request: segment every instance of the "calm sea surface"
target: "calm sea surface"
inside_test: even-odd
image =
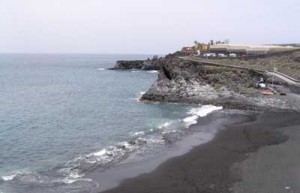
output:
[[[170,136],[169,142],[174,135],[168,135],[177,131],[181,133],[180,129],[194,122],[197,112],[191,111],[192,106],[164,104],[145,104],[138,101],[142,93],[146,91],[157,78],[157,72],[125,71],[111,71],[105,69],[113,66],[118,59],[144,59],[152,56],[140,55],[67,55],[1,54],[0,59],[0,193],[31,192],[56,192],[93,192],[93,187],[100,186],[92,180],[86,177],[85,173],[96,168],[106,168],[123,161],[137,153],[141,154],[166,143],[166,138]],[[191,117],[186,119],[188,111]]]

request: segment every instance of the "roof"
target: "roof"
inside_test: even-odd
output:
[[[241,52],[239,51],[250,52],[261,52],[278,51],[282,51],[287,50],[294,49],[294,47],[288,46],[267,45],[243,45],[225,44],[217,44],[215,45],[211,45],[210,48],[212,50],[225,50],[231,52],[236,52],[234,51]]]

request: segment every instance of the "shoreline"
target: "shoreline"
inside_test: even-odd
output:
[[[215,111],[197,119],[197,123],[189,123],[193,120],[186,120],[187,122],[183,121],[183,127],[181,131],[174,131],[162,136],[166,143],[154,149],[150,148],[147,153],[138,154],[134,154],[130,156],[125,160],[115,165],[104,170],[100,167],[89,173],[85,176],[100,184],[96,191],[104,191],[118,186],[121,181],[138,176],[144,173],[150,173],[161,164],[170,159],[188,153],[193,148],[201,144],[204,144],[212,140],[215,136],[217,132],[223,129],[225,124],[246,121],[249,114],[248,112],[237,110],[238,111],[218,110],[220,111]],[[190,114],[186,119],[194,118],[195,115]],[[185,124],[190,125],[185,129]]]
[[[242,182],[241,169],[235,166],[249,158],[249,154],[254,153],[263,147],[270,146],[283,143],[287,141],[288,137],[282,132],[282,128],[300,124],[297,118],[300,114],[288,112],[284,113],[276,112],[270,112],[263,114],[255,114],[240,123],[226,124],[226,129],[218,132],[214,139],[204,144],[195,147],[187,153],[176,157],[171,158],[159,165],[154,171],[147,173],[122,181],[120,185],[112,189],[101,192],[108,193],[120,192],[125,193],[139,193],[143,192],[156,193],[160,192],[165,193],[170,192],[174,193],[195,192],[232,192],[232,187],[238,182]]]

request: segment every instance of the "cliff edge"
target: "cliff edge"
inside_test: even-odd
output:
[[[267,79],[266,75],[260,72],[252,70],[237,69],[225,67],[208,66],[193,62],[182,60],[174,57],[165,60],[164,64],[162,66],[157,80],[146,93],[142,96],[141,101],[150,102],[194,103],[219,105],[228,108],[242,109],[261,110],[287,109],[291,110],[295,109],[292,102],[286,97],[278,95],[270,96],[265,96],[261,94],[261,90],[257,88],[258,81],[262,78]]]
[[[239,65],[253,69],[263,69],[259,71],[221,66],[213,66],[180,59],[177,57],[186,55],[186,53],[180,52],[176,52],[163,57],[153,57],[152,59],[131,61],[118,61],[114,68],[110,68],[113,70],[128,70],[132,69],[147,70],[159,70],[158,78],[150,88],[140,99],[145,102],[160,102],[183,103],[210,104],[222,106],[225,108],[244,109],[257,110],[293,110],[300,111],[300,88],[286,85],[278,79],[272,79],[262,72],[262,70],[269,70],[267,62],[275,64],[275,61],[280,61],[276,66],[283,71],[287,71],[291,74],[298,74],[300,69],[297,62],[299,53],[297,52],[261,58],[247,60],[231,59],[222,59],[216,60],[220,63]],[[258,88],[258,84],[261,79],[265,81],[266,85],[270,85],[274,83],[274,87],[270,88],[275,94],[270,96],[266,96],[262,94],[263,89]],[[291,91],[291,95],[285,96]],[[215,62],[215,59],[210,60]]]

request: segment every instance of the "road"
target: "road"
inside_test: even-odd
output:
[[[270,76],[275,76],[280,79],[284,81],[289,84],[298,85],[299,83],[299,81],[296,81],[292,79],[287,77],[287,76],[282,75],[282,73],[279,73],[275,71],[271,72],[273,71],[266,71],[266,74]]]

